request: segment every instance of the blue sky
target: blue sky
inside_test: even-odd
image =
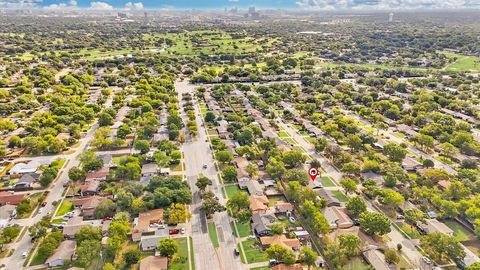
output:
[[[480,8],[480,0],[0,0],[0,8],[6,8],[31,7],[57,9],[66,8],[114,9],[126,9],[135,10],[156,8],[183,9],[189,9],[193,8],[202,9],[221,9],[227,7],[237,7],[244,8],[250,6],[255,6],[261,8],[293,8],[310,10],[314,9],[323,10],[356,10],[393,9],[440,8],[444,9],[461,8]]]

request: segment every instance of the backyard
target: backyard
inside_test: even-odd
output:
[[[267,261],[267,258],[265,253],[261,250],[260,243],[256,240],[246,240],[242,242],[243,248],[247,262],[244,262],[243,255],[240,255],[243,264],[244,263],[248,263],[248,264]],[[238,249],[241,253],[243,251],[242,250],[239,246]]]

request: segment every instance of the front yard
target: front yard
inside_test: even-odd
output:
[[[242,261],[242,263],[246,263],[248,264],[267,261],[268,259],[266,255],[263,251],[260,246],[260,243],[256,240],[246,240],[242,242],[243,248],[247,262],[244,261],[243,256],[244,255],[240,254],[240,257]],[[239,246],[238,249],[241,253],[242,251],[242,250]]]

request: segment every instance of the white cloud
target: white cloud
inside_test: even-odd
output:
[[[76,8],[77,4],[77,1],[75,0],[70,0],[68,4],[66,3],[61,3],[51,4],[47,6],[44,7],[44,9],[49,9],[53,10],[58,9],[67,9]]]
[[[77,6],[77,1],[75,0],[70,0],[69,2],[70,6]]]
[[[301,8],[329,10],[338,9],[402,9],[425,8],[465,8],[474,5],[474,2],[479,0],[337,0],[297,0],[296,4]]]
[[[113,6],[105,2],[90,2],[90,9],[103,10],[113,10]]]
[[[140,10],[144,9],[144,6],[142,2],[138,2],[134,3],[130,2],[127,2],[125,5],[125,9],[132,10]]]
[[[236,3],[240,1],[238,0],[228,0],[228,2],[232,3]]]
[[[38,6],[42,1],[43,0],[0,0],[0,8],[33,8]]]

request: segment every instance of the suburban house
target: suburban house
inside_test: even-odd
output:
[[[112,155],[108,154],[102,154],[98,155],[98,158],[102,159],[104,168],[112,168],[117,166],[113,163],[113,159]]]
[[[104,167],[99,170],[90,172],[86,175],[86,181],[93,180],[103,181],[107,180],[107,178],[109,174],[109,167]],[[101,155],[104,156],[106,155]]]
[[[132,241],[140,241],[143,235],[150,235],[156,231],[157,227],[151,225],[159,224],[163,224],[163,209],[156,209],[141,213],[140,213],[138,217],[134,219],[133,223],[134,227],[132,233]]]
[[[302,266],[298,264],[290,265],[283,264],[279,264],[272,267],[271,270],[303,270],[303,268]]]
[[[389,265],[385,262],[385,257],[382,252],[376,249],[370,249],[363,252],[363,255],[366,261],[376,270],[390,270],[390,269]]]
[[[267,209],[269,208],[268,205],[269,201],[267,197],[263,195],[250,195],[249,198],[249,207],[253,214],[254,213],[266,213]]]
[[[238,180],[238,182],[240,189],[246,189],[250,195],[257,195],[259,196],[264,195],[263,191],[263,187],[258,181],[247,178],[242,178]]]
[[[168,270],[168,259],[167,257],[153,256],[148,256],[141,260],[140,263],[139,270]]]
[[[105,220],[105,221],[101,219],[93,220],[83,220],[83,218],[79,216],[72,218],[68,220],[67,224],[63,227],[63,231],[62,231],[65,238],[69,238],[71,239],[75,238],[75,235],[82,227],[89,226],[100,229],[102,234],[104,236],[108,234],[108,229],[112,221],[110,220]]]
[[[323,210],[323,213],[325,217],[329,223],[331,228],[334,229],[338,228],[343,229],[349,228],[353,226],[354,225],[352,221],[345,212],[344,208],[334,207],[328,207]]]
[[[158,229],[160,230],[156,230],[154,235],[151,235],[141,236],[140,241],[140,247],[142,251],[155,250],[158,246],[160,240],[164,238],[168,238],[169,236],[169,230],[167,229]]]
[[[81,209],[82,215],[84,217],[93,217],[95,213],[96,208],[104,198],[99,196],[90,196],[92,197],[87,197],[81,198],[74,200],[74,207],[77,208]]]
[[[80,187],[80,190],[81,196],[92,196],[97,194],[100,185],[100,181],[95,179],[91,179],[89,180],[87,179],[84,184]]]
[[[244,157],[235,157],[233,161],[234,166],[235,165],[237,173],[237,178],[240,179],[244,177],[248,177],[249,179],[249,175],[245,169],[246,168],[248,164],[248,160]]]
[[[425,219],[425,222],[419,221],[418,220],[416,224],[421,231],[427,234],[433,233],[436,232],[442,233],[449,236],[453,236],[454,232],[453,230],[448,227],[448,226],[441,222],[436,219]]]
[[[47,259],[45,263],[51,268],[54,267],[63,266],[67,261],[71,261],[72,260],[75,253],[76,245],[76,241],[70,240],[66,240],[61,243],[60,244],[51,256]]]
[[[297,238],[289,239],[283,234],[279,235],[267,236],[260,237],[260,242],[262,246],[263,249],[267,249],[269,246],[274,244],[282,246],[293,249],[294,250],[298,250],[301,248],[301,244],[299,240]]]
[[[141,176],[147,178],[149,178],[157,175],[159,168],[157,164],[155,163],[147,163],[142,166],[141,172]]]
[[[292,213],[290,212],[293,212],[294,207],[291,203],[278,201],[276,205],[275,206],[275,212],[279,214],[283,214],[288,215]]]
[[[0,191],[0,204],[1,206],[6,205],[17,205],[24,199],[25,195],[26,194],[13,194],[9,192],[5,191]]]
[[[404,124],[400,124],[396,126],[397,131],[405,134],[407,139],[410,139],[418,135],[418,132],[414,131],[410,126]]]
[[[16,216],[16,206],[7,204],[0,207],[0,229],[1,229],[7,226],[11,218],[12,218]]]
[[[384,179],[382,175],[375,173],[370,172],[366,173],[361,173],[360,176],[363,182],[369,179],[372,179],[378,186],[382,186],[384,183]]]
[[[275,222],[276,218],[273,214],[260,214],[256,213],[252,215],[251,220],[251,225],[253,230],[255,234],[261,236],[269,234],[271,230],[270,226]]]
[[[33,173],[26,173],[28,174],[23,174],[21,178],[16,182],[14,188],[16,189],[20,189],[31,188],[34,182],[35,182],[39,179],[40,175],[41,174]]]
[[[8,174],[11,175],[20,175],[29,173],[33,173],[37,171],[39,166],[39,164],[35,162],[29,162],[28,164],[26,163],[18,163],[13,166],[9,171]]]
[[[423,167],[423,165],[421,164],[415,159],[407,155],[403,160],[401,164],[402,168],[404,168],[406,171],[413,172]]]
[[[328,202],[325,204],[329,207],[335,206],[340,207],[341,205],[340,201],[333,195],[330,191],[323,188],[315,188],[313,189],[316,193],[317,192],[319,198],[324,199]]]

